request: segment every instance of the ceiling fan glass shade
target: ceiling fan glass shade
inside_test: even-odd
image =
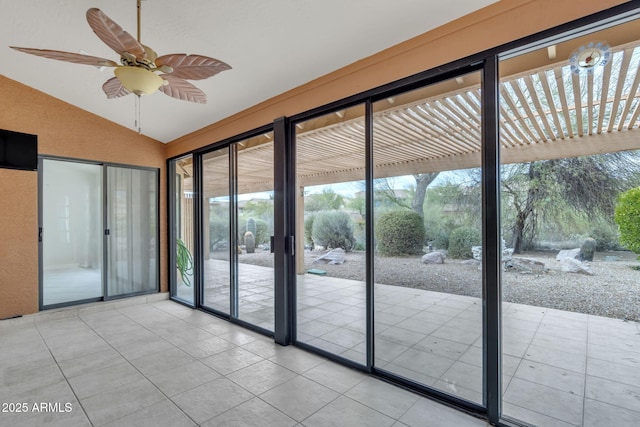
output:
[[[130,66],[125,66],[121,67],[117,67],[114,71],[115,75],[125,88],[131,92],[139,96],[148,95],[158,90],[164,83],[163,79],[151,71],[142,68]]]

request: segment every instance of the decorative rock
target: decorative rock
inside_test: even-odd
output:
[[[503,240],[502,260],[503,262],[506,261],[510,260],[513,254],[514,248],[507,248],[504,246],[504,242]],[[472,250],[473,258],[478,261],[482,261],[482,246],[472,246]]]
[[[562,260],[567,258],[572,259],[579,259],[581,250],[580,248],[573,248],[575,249],[561,250],[556,256],[556,260],[558,261],[562,261]]]
[[[336,248],[328,252],[314,261],[314,262],[322,261],[332,265],[342,265],[345,261],[345,253],[344,249],[340,248]]]
[[[589,275],[595,275],[589,268],[588,264],[584,263],[579,260],[572,258],[563,258],[561,261],[561,268],[563,272],[575,273]]]
[[[444,264],[446,256],[442,252],[436,251],[435,252],[431,252],[424,255],[423,255],[421,259],[423,263],[428,264]]]
[[[540,274],[546,272],[545,265],[543,262],[527,258],[514,257],[507,261],[506,261],[504,265],[505,271],[509,271],[522,273],[529,274]]]

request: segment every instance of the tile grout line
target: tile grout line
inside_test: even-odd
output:
[[[43,336],[38,326],[38,322],[34,322],[34,325],[40,337],[47,348],[47,350],[53,359],[59,372],[60,372],[66,383],[69,389],[72,393],[79,405],[85,418],[91,426],[94,426],[85,409],[80,399],[71,385],[67,377],[64,372],[61,368],[58,361],[53,354],[46,340]],[[91,328],[92,332],[94,330]]]
[[[103,339],[109,346],[112,349],[121,357],[146,380],[164,396],[170,401],[190,420],[196,425],[200,425],[187,414],[168,396],[152,381],[143,373],[127,358],[114,347],[109,340],[104,337],[83,319],[79,316],[77,317],[84,323],[95,333]],[[120,311],[118,308],[114,307],[114,311],[139,325],[159,338],[166,341],[165,339],[130,317]],[[110,423],[122,419],[135,413],[154,405],[155,403],[144,407],[131,413],[126,414],[108,422]],[[156,353],[162,352],[164,350],[161,350]],[[169,343],[173,346],[175,344]],[[91,423],[92,427],[93,423]]]

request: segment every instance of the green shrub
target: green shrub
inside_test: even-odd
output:
[[[210,227],[210,249],[213,250],[217,247],[222,243],[229,241],[229,230],[228,221],[221,218],[212,218],[209,225]]]
[[[341,211],[333,210],[331,211],[321,211],[317,213],[313,221],[312,232],[312,239],[315,244],[329,248],[342,248],[346,251],[350,251],[355,244],[353,224],[353,220],[348,213]]]
[[[430,242],[434,249],[448,249],[449,241],[449,231],[446,227],[441,224],[434,221],[425,221],[425,235],[426,243]]]
[[[376,225],[376,230],[377,248],[381,255],[387,256],[408,255],[422,253],[425,237],[425,230],[422,217],[416,211],[404,210],[394,210],[382,214],[378,219]]]
[[[606,251],[621,250],[623,249],[621,245],[619,240],[619,236],[615,225],[611,226],[602,225],[598,225],[591,231],[590,235],[596,240],[597,244],[596,250],[601,252]]]
[[[312,235],[313,225],[315,217],[315,213],[307,217],[304,222],[304,232],[305,242],[309,244],[313,244],[313,239]]]
[[[632,189],[620,194],[615,209],[614,220],[618,225],[620,232],[620,242],[630,250],[636,253],[640,253],[640,187]]]
[[[469,259],[473,257],[472,246],[477,246],[481,245],[481,232],[474,228],[464,227],[460,227],[453,230],[452,231],[449,237],[448,257],[456,259]]]

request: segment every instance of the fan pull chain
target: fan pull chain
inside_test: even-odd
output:
[[[141,134],[141,113],[140,96],[136,95],[135,98],[135,125],[134,125],[137,130],[138,134]]]

